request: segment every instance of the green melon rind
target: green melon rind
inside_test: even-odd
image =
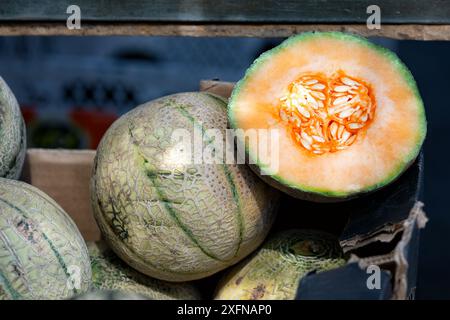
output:
[[[23,182],[0,178],[0,211],[7,209],[3,214],[0,225],[0,274],[0,299],[57,299],[66,298],[72,295],[86,291],[89,287],[91,282],[91,270],[87,248],[78,229],[73,221],[56,202],[44,193],[34,187]],[[75,274],[72,266],[79,266],[80,288],[69,288],[68,283]],[[20,223],[25,225],[24,230],[30,233],[26,237],[17,230],[16,217]],[[41,288],[41,284],[46,286]]]
[[[219,282],[213,299],[220,300],[227,299],[242,300],[246,299],[257,300],[261,299],[282,300],[290,300],[294,299],[299,280],[311,272],[322,272],[335,269],[345,265],[348,258],[342,250],[336,236],[319,230],[297,229],[288,229],[272,235],[262,246],[249,257],[229,270]],[[303,247],[303,251],[294,249],[296,245],[303,243],[305,241],[311,243]],[[320,250],[313,251],[313,245]]]
[[[26,133],[25,124],[17,101],[12,92],[4,80],[0,76],[0,177],[11,179],[18,179],[20,176],[25,158],[26,148]],[[6,113],[8,113],[9,123],[3,123],[4,119],[2,119]]]
[[[198,300],[202,297],[195,287],[190,283],[173,283],[152,278],[140,273],[129,266],[123,261],[107,246],[105,242],[88,242],[88,249],[90,254],[92,270],[93,284],[93,288],[99,290],[118,290],[127,293],[133,293],[141,295],[154,300]]]
[[[369,48],[375,51],[386,58],[403,78],[415,95],[418,106],[419,114],[421,125],[416,143],[416,147],[406,156],[404,162],[388,174],[386,178],[378,183],[371,185],[356,192],[351,192],[331,190],[310,187],[306,185],[298,185],[286,178],[278,175],[261,175],[261,173],[267,165],[257,160],[255,164],[250,166],[263,180],[270,184],[295,197],[321,202],[330,202],[350,199],[364,193],[368,193],[379,189],[389,184],[399,177],[414,161],[417,157],[420,151],[426,135],[427,128],[427,124],[424,105],[416,83],[409,69],[401,61],[395,53],[385,48],[372,43],[360,36],[337,32],[307,32],[290,37],[278,46],[260,55],[247,70],[244,76],[236,85],[232,92],[228,106],[228,117],[231,128],[239,128],[237,120],[234,116],[233,109],[240,92],[243,87],[257,69],[274,55],[279,53],[298,42],[316,39],[319,37],[326,37],[348,41],[352,41]],[[256,158],[249,148],[247,143],[244,148],[250,159],[255,160]]]
[[[236,218],[239,228],[239,243],[237,246],[235,254],[233,258],[239,253],[240,247],[243,241],[244,225],[244,220],[242,212],[242,200],[241,200],[232,174],[230,170],[226,164],[222,164],[221,167],[224,173],[227,182],[230,189],[232,193],[233,199],[237,207]],[[204,130],[194,117],[186,111],[179,107],[175,108],[186,118],[198,129],[210,140],[211,138],[207,136]],[[213,94],[206,93],[206,97],[207,96],[218,102],[218,105],[222,107],[226,110],[226,101],[220,97]],[[210,257],[217,259],[217,258],[210,254]]]
[[[146,265],[151,267],[170,276],[171,277],[170,281],[185,281],[180,276],[188,277],[187,280],[200,278],[206,274],[203,272],[194,272],[190,271],[184,274],[179,272],[176,273],[170,270],[158,268],[147,260],[143,260],[132,248],[125,244],[122,248],[123,252],[119,250],[114,246],[113,247],[118,255],[122,257],[129,264],[137,270],[142,270],[142,267]],[[106,223],[104,217],[100,214],[95,214],[96,219],[102,232],[105,237],[107,242],[116,240],[109,239],[110,235],[114,234],[114,233],[110,225]],[[219,96],[209,93],[202,93],[200,94],[206,96],[217,102],[217,105],[222,106],[226,109],[226,100]],[[181,112],[182,108],[178,106],[173,107],[181,115],[192,123],[197,128],[196,121],[187,111]],[[103,208],[98,202],[99,197],[93,192],[92,192],[94,212],[102,212]],[[229,181],[228,171],[225,165],[223,165],[224,172],[227,176],[233,195],[236,195],[234,180]],[[181,229],[190,239],[192,241],[198,245],[189,230],[178,223]],[[199,247],[204,254],[208,257],[215,260],[222,261],[206,251]],[[92,189],[97,190],[96,181],[93,176],[91,180]],[[166,210],[172,211],[170,206],[165,205]],[[171,96],[159,98],[159,100],[171,98]],[[135,260],[130,260],[125,257],[132,256]],[[172,214],[170,215],[177,221],[179,219]],[[144,163],[144,171],[148,170]],[[144,158],[144,162],[148,162],[148,160]],[[120,119],[116,122],[119,123]]]
[[[102,290],[94,289],[82,294],[71,297],[70,300],[152,300],[147,297],[137,293],[125,292],[117,290]]]

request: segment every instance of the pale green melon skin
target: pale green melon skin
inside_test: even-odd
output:
[[[0,178],[0,300],[19,299],[65,299],[73,295],[85,292],[91,286],[91,267],[86,245],[74,223],[58,204],[45,194],[34,187],[22,182]],[[74,280],[79,275],[79,287],[72,289],[69,284],[69,280]]]
[[[0,177],[12,179],[18,179],[21,173],[25,157],[26,149],[26,131],[24,121],[18,104],[16,99],[8,86],[0,76]]]
[[[148,297],[135,293],[126,292],[115,290],[94,290],[72,297],[71,300],[151,300]]]
[[[159,280],[147,276],[130,267],[125,263],[103,242],[91,242],[87,244],[91,260],[93,279],[93,287],[100,290],[112,290],[141,295],[153,300],[199,300],[201,297],[197,289],[191,283],[176,283]]]
[[[205,93],[180,93],[155,100],[135,108],[115,122],[102,139],[96,156],[91,184],[91,193],[95,216],[104,237],[110,246],[120,257],[134,268],[151,277],[171,281],[185,281],[203,278],[219,271],[239,261],[255,249],[265,238],[274,219],[279,193],[264,183],[244,165],[210,164],[180,164],[179,160],[185,153],[171,138],[175,129],[185,128],[189,132],[203,133],[198,124],[203,123],[204,129],[220,129],[224,138],[227,125],[226,102],[217,96]]]
[[[346,261],[338,240],[335,236],[321,231],[295,229],[281,232],[269,238],[260,249],[247,259],[231,269],[225,277],[220,281],[214,299],[221,300],[291,300],[295,298],[300,279],[312,271],[321,272],[337,268],[345,265]]]
[[[411,88],[414,93],[419,112],[420,127],[417,141],[415,142],[415,146],[400,165],[391,172],[386,172],[385,178],[375,184],[359,190],[350,192],[345,192],[328,189],[321,189],[313,188],[309,186],[296,184],[287,176],[261,174],[261,170],[267,167],[266,164],[259,162],[253,151],[246,146],[246,151],[249,156],[256,164],[251,164],[250,166],[254,172],[258,174],[265,182],[295,198],[316,202],[339,202],[356,198],[384,187],[396,180],[403,172],[407,170],[417,157],[420,151],[426,136],[427,128],[427,123],[424,105],[416,83],[412,74],[395,53],[385,48],[372,43],[360,36],[339,32],[306,32],[291,37],[284,41],[276,47],[261,54],[252,64],[247,70],[244,77],[237,83],[232,92],[228,106],[228,115],[230,126],[236,129],[240,128],[234,112],[235,105],[239,98],[240,92],[247,84],[252,77],[255,71],[260,68],[275,55],[281,52],[285,49],[295,45],[300,42],[313,40],[317,38],[325,38],[338,39],[359,44],[359,45],[367,47],[386,59],[391,62],[392,66],[403,78],[406,84]]]

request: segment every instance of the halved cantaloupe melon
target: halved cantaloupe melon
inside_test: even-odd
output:
[[[248,70],[244,78],[236,85],[229,102],[229,120],[232,128],[243,129],[244,133],[251,129],[278,131],[277,141],[269,141],[270,135],[258,135],[258,144],[246,143],[246,150],[253,168],[265,181],[295,197],[318,201],[337,201],[352,198],[359,194],[375,190],[388,184],[400,175],[417,157],[426,134],[426,121],[423,103],[412,75],[395,54],[360,37],[337,32],[305,33],[290,38],[277,47],[261,55]],[[259,152],[257,147],[262,145],[268,147],[268,152]],[[277,167],[273,167],[274,156],[277,156]]]

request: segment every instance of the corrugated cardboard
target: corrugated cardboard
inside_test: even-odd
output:
[[[23,180],[35,186],[46,193],[56,201],[74,220],[83,236],[87,240],[100,240],[100,232],[93,217],[90,199],[89,184],[95,154],[95,150],[61,150],[39,149],[28,149],[22,176]]]

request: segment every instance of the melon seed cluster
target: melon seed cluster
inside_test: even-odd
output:
[[[374,97],[369,85],[363,81],[347,75],[341,71],[329,78],[321,74],[307,74],[303,75],[289,85],[287,89],[287,94],[280,99],[279,114],[280,118],[289,124],[292,129],[294,139],[305,149],[317,155],[342,150],[354,143],[360,130],[366,127],[373,118],[376,106]]]

